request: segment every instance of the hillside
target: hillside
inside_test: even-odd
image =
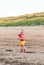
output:
[[[40,13],[28,14],[23,15],[15,17],[16,16],[6,17],[0,18],[0,26],[29,26],[40,25],[44,25],[44,12],[40,12]]]

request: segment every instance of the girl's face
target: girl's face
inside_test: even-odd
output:
[[[22,28],[21,32],[24,33],[24,30]]]
[[[24,34],[24,31],[21,31],[21,34]]]

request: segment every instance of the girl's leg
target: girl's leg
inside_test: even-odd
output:
[[[25,52],[25,46],[21,46],[21,52]]]
[[[21,52],[23,52],[23,46],[21,46]]]
[[[25,46],[23,46],[23,50],[25,53]]]

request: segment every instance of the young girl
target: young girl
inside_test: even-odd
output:
[[[25,52],[25,45],[24,47],[25,43],[24,32],[23,28],[20,33],[19,35],[18,33],[18,35],[20,39],[20,40],[21,52]]]

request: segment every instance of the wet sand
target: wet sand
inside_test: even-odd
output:
[[[44,26],[33,26],[27,27],[23,26],[25,27],[0,27],[0,65],[44,65]],[[24,29],[25,33],[26,45],[25,43],[26,51],[25,53],[22,52],[21,54],[20,49],[19,41],[18,34],[21,30],[22,29]]]

